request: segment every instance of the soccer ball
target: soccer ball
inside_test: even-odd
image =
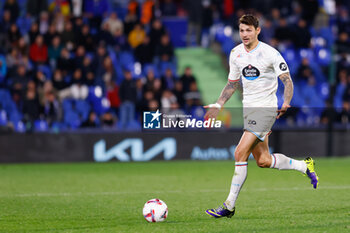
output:
[[[168,209],[166,203],[159,199],[152,199],[148,201],[147,201],[144,206],[143,209],[143,215],[147,222],[161,222],[165,220],[167,218],[168,214]]]

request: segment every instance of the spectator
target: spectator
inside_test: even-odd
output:
[[[58,37],[60,38],[60,43],[61,41],[60,34],[57,32],[55,24],[51,23],[53,24],[50,24],[47,32],[44,36],[45,44],[50,45],[52,45],[53,39],[53,38]]]
[[[22,111],[24,118],[25,122],[27,122],[33,125],[34,121],[39,118],[41,112],[41,108],[36,91],[32,89],[28,89],[26,92],[25,98],[24,98],[22,107]]]
[[[345,99],[347,100],[344,100],[341,113],[339,115],[340,122],[343,124],[349,124],[350,122],[350,101],[349,99]]]
[[[46,45],[44,43],[43,36],[39,35],[38,35],[35,40],[35,44],[34,42],[30,47],[30,50],[29,55],[32,61],[36,63],[37,65],[46,63],[48,59],[48,49]]]
[[[78,40],[78,44],[83,46],[88,52],[93,52],[95,49],[95,39],[90,32],[90,28],[89,25],[85,24],[84,24],[81,29],[81,32],[79,32],[77,42]]]
[[[174,48],[172,44],[168,35],[166,34],[162,36],[160,45],[157,48],[156,54],[160,59],[160,60],[165,62],[169,62],[173,61],[174,55]]]
[[[312,74],[313,73],[309,63],[309,60],[307,58],[303,58],[297,72],[296,79],[298,81],[307,81],[308,79]]]
[[[161,9],[162,15],[165,16],[176,16],[177,14],[177,10],[176,10],[177,8],[174,2],[172,1],[174,0],[166,0],[162,2],[160,7]]]
[[[213,14],[212,5],[210,4],[210,0],[204,0],[202,4],[203,5],[203,9],[202,14],[203,14],[202,19],[202,36],[201,43],[204,47],[208,47],[209,45],[209,39],[210,29],[213,24]],[[233,1],[228,1],[231,2]]]
[[[11,12],[9,10],[5,10],[3,13],[2,17],[0,31],[1,29],[1,34],[6,33],[10,28],[10,27],[13,23],[11,21]]]
[[[184,108],[185,104],[183,88],[183,84],[181,80],[176,80],[175,83],[175,87],[173,91],[173,92],[175,95],[177,99],[177,101],[180,107],[183,108]]]
[[[59,91],[64,89],[68,86],[67,85],[64,80],[61,70],[57,69],[54,71],[53,78],[53,87],[57,90]]]
[[[48,1],[44,0],[27,0],[27,12],[34,16],[38,16],[42,11],[47,11],[48,7]]]
[[[52,123],[57,122],[61,120],[62,112],[62,110],[59,101],[58,101],[56,96],[53,91],[49,91],[49,92],[45,94],[44,103],[44,107],[43,105],[45,119],[51,127]]]
[[[65,76],[71,72],[74,68],[72,60],[69,52],[68,49],[64,48],[62,48],[60,55],[60,56],[57,61],[57,66],[56,68],[60,69],[62,72],[63,76]]]
[[[135,48],[134,53],[134,55],[137,61],[138,61],[143,65],[147,63],[151,63],[153,62],[154,54],[153,49],[150,42],[150,38],[147,36],[146,36],[141,44]]]
[[[19,17],[16,22],[21,33],[21,35],[26,35],[29,31],[31,27],[32,23],[32,18],[30,14],[31,13],[26,12],[26,13]]]
[[[200,106],[202,105],[201,100],[201,95],[198,89],[197,84],[196,82],[191,82],[189,87],[189,91],[184,94],[184,98],[188,109],[189,109],[195,106]]]
[[[108,112],[104,113],[101,117],[101,124],[102,128],[106,129],[110,128],[114,128],[116,123],[116,119],[115,118],[112,114],[111,112]]]
[[[130,11],[129,10],[126,16],[125,15],[124,24],[124,34],[128,36],[133,29],[134,27],[138,22],[138,16],[134,14]]]
[[[7,35],[8,37],[8,42],[10,42],[11,47],[18,47],[18,43],[21,36],[17,26],[16,24],[11,24],[10,28]]]
[[[20,37],[18,41],[18,50],[21,56],[27,56],[27,55],[29,52],[29,48],[27,42],[27,41],[24,37]]]
[[[112,12],[109,17],[104,20],[102,24],[102,28],[104,24],[108,24],[109,26],[109,31],[111,35],[114,35],[117,30],[119,30],[122,34],[123,32],[123,23],[118,17],[117,13],[113,12]]]
[[[152,23],[151,28],[149,34],[151,45],[152,49],[155,50],[158,45],[159,45],[161,41],[161,37],[165,34],[166,34],[166,31],[160,19],[155,19]]]
[[[111,58],[109,56],[105,58],[103,64],[104,70],[104,74],[102,75],[103,83],[104,81],[104,86],[108,86],[106,85],[111,82],[115,82],[117,79],[115,71]]]
[[[117,29],[114,34],[113,37],[113,43],[114,51],[117,53],[124,51],[129,49],[126,38],[120,29]]]
[[[313,24],[314,20],[319,9],[319,5],[318,0],[298,0],[298,2],[302,7],[302,17],[306,22],[309,26]]]
[[[150,69],[147,71],[145,83],[143,87],[143,91],[145,92],[148,91],[152,91],[153,89],[155,77],[155,74],[153,69]]]
[[[163,91],[161,99],[162,113],[169,113],[171,109],[171,106],[175,103],[177,103],[177,101],[176,97],[171,91],[166,89],[166,90]]]
[[[85,83],[83,78],[82,76],[82,72],[80,69],[76,69],[73,74],[73,78],[72,85],[60,91],[59,94],[60,99],[62,100],[66,98],[72,98],[78,100],[80,99],[83,100],[87,98],[89,92],[88,87]]]
[[[59,59],[61,52],[61,51],[63,48],[62,44],[61,46],[61,41],[59,36],[57,36],[52,39],[52,42],[48,49],[48,53],[49,61],[51,65],[52,68],[55,68],[57,63],[58,58]]]
[[[196,82],[196,80],[192,73],[192,71],[191,67],[187,66],[185,69],[184,73],[181,77],[180,79],[182,83],[183,88],[183,92],[185,93],[189,91],[190,89],[190,85],[192,82]]]
[[[96,113],[93,111],[92,110],[89,114],[88,119],[82,123],[81,128],[94,128],[98,127],[98,119]]]
[[[153,100],[154,100],[154,93],[150,90],[146,90],[148,91],[143,92],[143,98],[139,100],[137,104],[137,108],[138,112],[149,111],[150,111],[149,106],[150,101]]]
[[[39,69],[38,69],[35,74],[34,79],[33,81],[35,82],[37,87],[42,87],[47,79],[47,78],[43,72]]]
[[[189,22],[188,21],[187,41],[187,46],[192,46],[194,42],[195,45],[200,45],[201,40],[201,36],[202,10],[202,4],[201,0],[184,0],[185,8],[188,14],[188,18]],[[195,41],[193,41],[193,33],[195,36]]]
[[[13,76],[9,78],[9,85],[13,94],[14,92],[20,96],[22,95],[22,93],[25,89],[29,80],[30,80],[28,76],[27,78],[27,71],[25,66],[23,65],[19,65],[17,69],[17,71]]]
[[[34,43],[37,37],[40,33],[39,32],[39,27],[37,22],[33,22],[33,23],[30,28],[29,33],[29,39],[31,44]]]
[[[350,53],[349,34],[346,32],[340,32],[339,37],[338,35],[338,40],[336,42],[337,48],[337,52],[340,53],[345,53],[349,54]]]
[[[94,74],[94,69],[95,71],[94,65],[92,63],[92,59],[90,55],[85,55],[82,62],[81,66],[78,67],[79,69],[80,67],[83,73],[83,76],[86,76],[88,79],[87,75],[88,73],[92,73]],[[91,80],[89,82],[91,83],[87,85],[92,85],[92,82],[94,82],[94,75]],[[88,81],[87,79],[86,81]]]
[[[154,0],[145,0],[142,5],[141,23],[144,25],[148,25],[150,23],[154,16],[154,9],[155,5]]]
[[[106,48],[104,43],[100,43],[97,49],[96,54],[94,58],[93,64],[96,69],[96,72],[95,72],[97,79],[101,79],[104,72],[103,63],[104,63],[104,59],[108,56]]]
[[[39,28],[39,33],[43,35],[47,33],[50,26],[49,19],[49,17],[48,12],[43,11],[43,12],[40,13]]]
[[[146,37],[146,34],[144,30],[140,24],[136,24],[134,27],[134,28],[130,33],[128,37],[128,41],[130,45],[132,48],[136,48],[138,46],[143,42],[145,37]]]
[[[15,23],[20,13],[20,9],[16,0],[6,0],[5,5],[4,3],[3,11],[9,11],[11,16],[10,19],[11,17],[11,22]]]
[[[307,24],[305,20],[301,19],[299,19],[298,22],[293,31],[293,41],[296,48],[309,48],[310,46],[311,35],[308,28],[307,29]]]
[[[140,8],[139,3],[135,0],[130,0],[127,7],[128,11],[128,15],[135,16],[137,21],[139,18],[140,12]]]
[[[106,23],[107,24],[103,24],[101,30],[98,35],[98,41],[99,43],[103,43],[107,45],[113,45],[114,41],[114,39],[111,33],[110,32],[110,25]]]
[[[136,92],[136,84],[134,80],[132,79],[132,75],[131,71],[125,69],[124,74],[124,79],[121,84],[120,89],[120,97],[121,101],[120,110],[120,123],[122,128],[124,129],[128,127],[128,123],[133,121],[135,117]]]
[[[73,57],[74,67],[79,68],[81,68],[83,65],[83,61],[85,57],[86,53],[85,48],[81,45],[79,45],[76,50],[75,56],[74,59]]]
[[[108,99],[110,103],[110,107],[112,111],[116,114],[120,113],[119,112],[119,108],[121,103],[119,91],[119,86],[113,81],[109,81],[107,84],[107,99]]]
[[[165,74],[161,77],[162,85],[162,89],[174,90],[175,88],[175,81],[176,77],[173,74],[173,73],[172,69],[168,68],[165,70]]]
[[[286,19],[285,18],[281,18],[280,17],[278,26],[277,26],[275,31],[274,38],[278,40],[277,41],[281,43],[285,43],[289,44],[290,43],[293,36],[291,32],[291,30],[288,24]]]
[[[67,49],[71,51],[72,50],[75,48],[76,44],[76,34],[73,30],[73,24],[69,21],[67,21],[65,25],[64,30],[61,34],[62,43],[64,44]]]

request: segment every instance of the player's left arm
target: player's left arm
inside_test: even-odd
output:
[[[292,79],[289,72],[284,72],[286,73],[282,73],[279,77],[282,82],[283,82],[284,86],[284,101],[282,106],[280,110],[278,110],[277,120],[278,119],[287,111],[287,109],[291,107],[290,104],[291,100],[292,100],[294,88]]]

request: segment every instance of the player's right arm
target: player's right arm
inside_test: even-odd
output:
[[[228,81],[226,85],[223,89],[216,103],[214,104],[210,104],[203,107],[209,109],[205,115],[205,119],[208,118],[216,118],[222,106],[228,101],[239,86],[239,82],[238,81],[232,82],[233,81]]]
[[[230,70],[228,78],[228,81],[226,85],[223,89],[216,103],[214,104],[210,104],[203,107],[209,109],[205,115],[205,119],[210,118],[216,118],[220,110],[224,104],[228,101],[239,86],[239,84],[240,72],[233,59],[238,55],[235,53],[235,49],[234,48],[231,52],[229,62],[230,60],[229,66],[230,64]]]

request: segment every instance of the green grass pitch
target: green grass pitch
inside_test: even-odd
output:
[[[40,164],[0,165],[0,232],[145,232],[338,232],[350,232],[350,157],[334,159],[316,159],[316,169],[320,178],[319,190],[313,190],[308,179],[295,171],[282,171],[258,168],[254,161],[249,161],[248,177],[236,205],[236,215],[230,219],[212,219],[204,213],[205,209],[216,207],[224,201],[228,193],[234,168],[233,161],[215,161],[201,162],[195,161],[132,163],[108,163]],[[166,202],[170,211],[166,221],[161,223],[148,223],[143,219],[142,208],[145,202],[152,198],[159,198]]]

